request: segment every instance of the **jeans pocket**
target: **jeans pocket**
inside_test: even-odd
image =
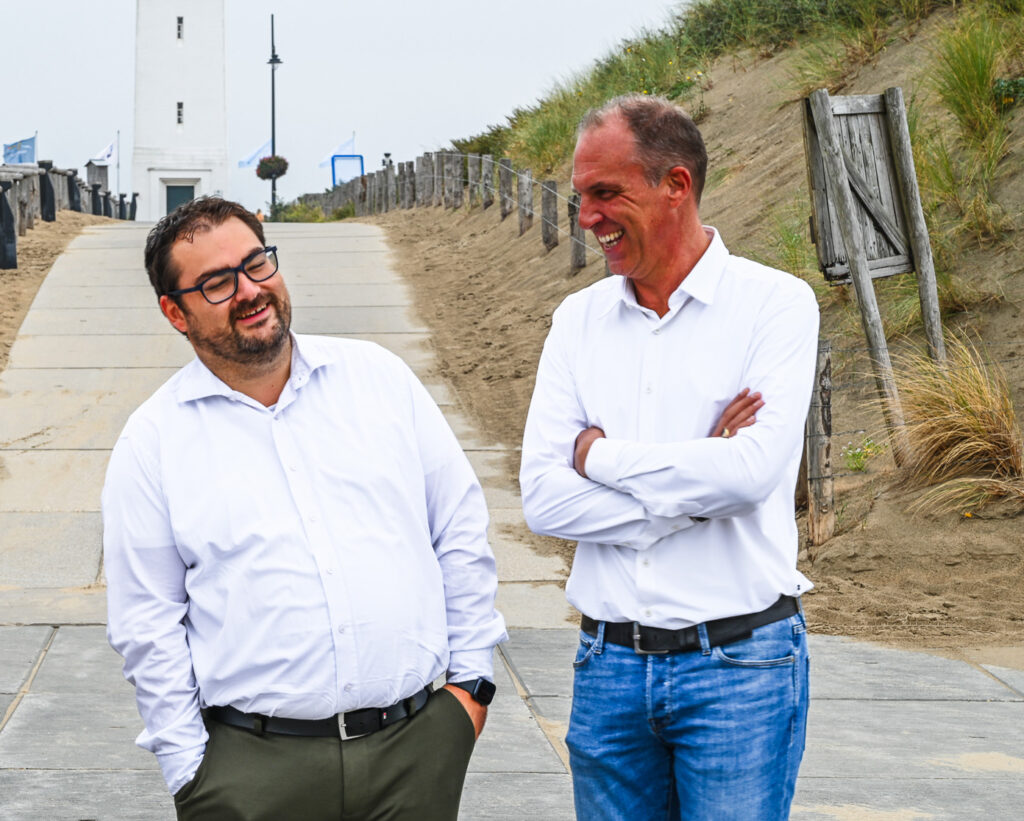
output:
[[[799,634],[795,631],[792,622],[796,616],[755,629],[750,637],[727,644],[712,648],[712,655],[717,661],[737,667],[756,668],[764,668],[779,667],[794,664],[798,653]]]
[[[578,670],[585,666],[595,652],[596,638],[588,634],[580,631],[580,641],[575,660],[573,662],[573,667]]]

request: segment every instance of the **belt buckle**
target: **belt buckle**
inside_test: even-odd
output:
[[[633,621],[633,648],[636,653],[642,655],[659,655],[668,654],[670,650],[647,650],[642,648],[640,643],[641,639],[640,626],[639,622]]]
[[[336,717],[338,725],[340,739],[343,741],[351,740],[363,737],[370,733],[361,733],[353,735],[348,734],[347,732],[344,713],[338,713]]]

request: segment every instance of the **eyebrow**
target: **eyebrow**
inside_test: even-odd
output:
[[[244,257],[238,266],[232,266],[206,271],[199,274],[196,279],[197,284],[200,281],[220,274],[233,272],[238,267],[243,266],[266,248],[260,246],[256,246]]]

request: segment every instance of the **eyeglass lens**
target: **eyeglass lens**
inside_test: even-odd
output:
[[[227,271],[209,278],[203,282],[201,288],[204,296],[212,303],[219,303],[231,298],[237,290],[238,269],[231,271]],[[268,279],[275,274],[278,269],[276,252],[268,250],[257,254],[245,263],[243,269],[248,278],[254,282],[260,282]]]

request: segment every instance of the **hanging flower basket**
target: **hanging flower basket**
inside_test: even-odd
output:
[[[261,158],[256,169],[256,173],[259,178],[265,180],[273,180],[285,175],[288,168],[288,162],[283,156],[275,155]]]

